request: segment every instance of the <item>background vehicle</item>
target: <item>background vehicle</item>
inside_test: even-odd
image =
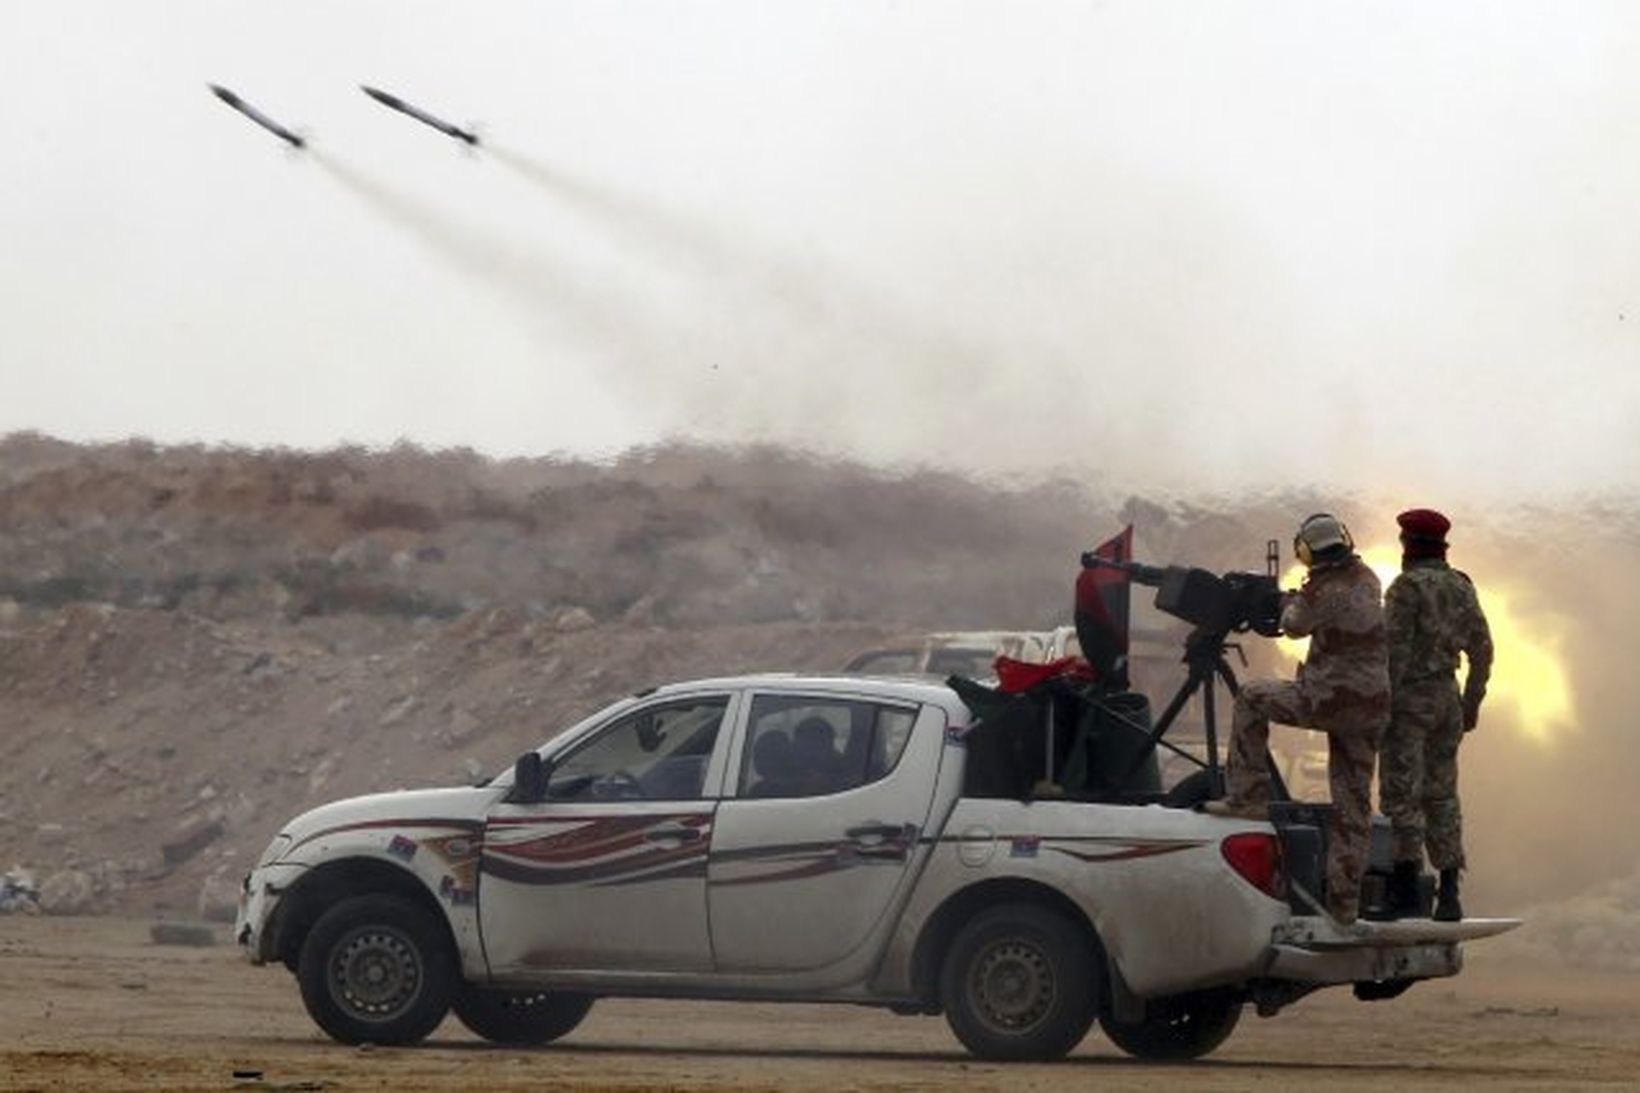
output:
[[[1354,983],[1361,998],[1390,997],[1418,979],[1457,973],[1460,941],[1508,929],[1509,921],[1405,922],[1347,928],[1295,911],[1321,883],[1315,856],[1283,856],[1304,829],[1207,817],[1150,788],[1036,801],[1019,794],[1038,772],[986,761],[1012,746],[944,684],[915,681],[768,675],[676,684],[624,700],[566,732],[485,786],[382,794],[336,802],[295,818],[278,834],[246,881],[236,934],[254,963],[281,961],[296,973],[309,1014],[342,1042],[410,1043],[431,1034],[450,1009],[475,1033],[499,1042],[546,1042],[570,1032],[600,995],[854,1002],[913,1012],[943,1012],[961,1042],[986,1059],[1055,1058],[1075,1047],[1096,1019],[1122,1049],[1145,1058],[1194,1058],[1225,1039],[1249,1001],[1267,1015],[1322,985]]]
[[[843,671],[880,676],[931,675],[943,677],[953,674],[985,679],[992,674],[992,664],[998,655],[1034,663],[1043,663],[1067,654],[1054,650],[1056,631],[981,630],[944,632],[908,636],[904,639],[856,653],[843,667]]]

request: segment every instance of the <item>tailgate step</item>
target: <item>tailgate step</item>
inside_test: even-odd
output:
[[[1476,940],[1505,933],[1521,925],[1521,920],[1512,918],[1468,918],[1454,922],[1441,922],[1430,919],[1415,918],[1376,922],[1362,920],[1342,927],[1330,919],[1319,916],[1295,916],[1285,923],[1274,928],[1273,943],[1319,948],[1342,947],[1389,947],[1436,943],[1450,943]]]

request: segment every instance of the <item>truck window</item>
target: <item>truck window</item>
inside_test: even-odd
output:
[[[709,763],[727,703],[726,698],[716,697],[636,711],[611,725],[555,765],[548,782],[547,798],[557,800],[605,800],[614,799],[691,800],[701,796]]]
[[[995,651],[988,649],[946,647],[931,650],[927,671],[931,674],[945,676],[954,674],[972,678],[985,678],[994,675]]]
[[[763,798],[820,796],[841,792],[881,779],[894,769],[909,739],[918,711],[913,707],[892,706],[847,699],[799,698],[763,695],[754,699],[739,783],[741,797]]]

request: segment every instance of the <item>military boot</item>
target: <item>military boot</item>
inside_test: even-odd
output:
[[[1418,911],[1417,894],[1417,882],[1421,864],[1414,861],[1396,861],[1391,873],[1385,876],[1377,900],[1363,911],[1363,917],[1371,921],[1390,921],[1407,917],[1416,917]]]
[[[1399,860],[1394,862],[1393,869],[1385,884],[1383,901],[1371,917],[1381,921],[1418,917],[1421,909],[1420,904],[1419,882],[1421,873],[1421,862],[1414,860]]]
[[[1435,921],[1452,922],[1463,920],[1464,914],[1459,897],[1459,869],[1455,867],[1441,870],[1439,876],[1439,886],[1432,916]]]

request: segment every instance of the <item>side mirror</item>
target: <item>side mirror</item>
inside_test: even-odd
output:
[[[527,751],[519,756],[515,762],[513,786],[505,799],[508,803],[521,804],[536,803],[544,800],[546,796],[548,767],[537,752]]]

